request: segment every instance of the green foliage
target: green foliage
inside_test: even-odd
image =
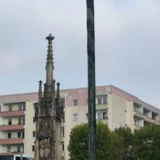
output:
[[[122,139],[115,134],[111,132],[110,131],[107,125],[102,123],[103,122],[99,122],[98,124],[97,122],[96,130],[97,148],[97,160],[108,160],[112,159],[117,160],[121,160],[122,150],[121,151],[122,145]],[[70,159],[71,160],[84,160],[88,159],[88,124],[84,123],[86,124],[81,124],[72,128],[70,135],[70,139],[68,148]]]
[[[155,124],[146,126],[140,129],[135,131],[133,135],[129,127],[122,127],[115,129],[112,133],[109,129],[107,125],[102,123],[103,122],[99,122],[96,127],[97,149],[97,160],[159,160],[160,158],[160,126]],[[87,123],[83,124],[80,124],[71,129],[70,138],[68,149],[70,157],[70,160],[87,160],[88,158],[88,124]]]
[[[133,146],[133,136],[132,132],[130,128],[126,126],[127,127],[120,127],[115,129],[114,132],[120,136],[123,140],[123,160],[130,160],[134,159]]]
[[[109,152],[108,156],[108,160],[123,160],[123,141],[122,137],[119,137],[116,133],[112,132],[110,134],[110,143],[108,145],[108,154]]]
[[[158,125],[152,124],[154,125],[149,125],[144,127],[139,130],[135,131],[134,136],[134,152],[135,150],[136,155],[139,159],[140,160],[159,160],[160,158],[160,126]]]
[[[70,159],[71,160],[83,160],[88,159],[88,151],[87,153],[88,149],[88,124],[84,123],[86,124],[81,124],[76,126],[73,128],[72,129],[70,135],[70,139],[68,148]]]

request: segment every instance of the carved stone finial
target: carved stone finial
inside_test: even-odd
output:
[[[47,40],[51,41],[55,39],[55,37],[51,35],[51,34],[50,32],[49,36],[46,37]]]

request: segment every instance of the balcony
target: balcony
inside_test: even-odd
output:
[[[22,124],[18,124],[16,125],[1,125],[0,127],[0,131],[13,131],[20,130],[24,130],[24,125]]]
[[[7,153],[0,153],[0,156],[6,156],[19,155],[22,153],[18,152],[9,152]]]
[[[103,110],[107,109],[107,104],[96,104],[96,110]]]
[[[24,116],[25,114],[23,110],[18,110],[14,111],[10,111],[0,112],[0,117],[11,117]]]
[[[136,125],[135,125],[135,128],[133,129],[138,130],[142,128],[142,126]]]
[[[61,122],[61,127],[64,127],[64,122]]]
[[[136,111],[134,111],[134,115],[138,117],[143,119],[144,117],[143,113]]]
[[[103,124],[107,124],[107,119],[97,119],[97,123],[100,122],[105,123]]]
[[[151,118],[146,116],[145,115],[144,120],[150,123],[154,123],[154,120]]]
[[[62,143],[63,141],[64,143],[64,136],[62,136],[60,138]]]
[[[154,120],[154,123],[158,125],[160,125],[160,121]]]
[[[65,157],[65,154],[63,150],[61,153],[61,157]]]
[[[19,144],[23,144],[23,139],[21,138],[11,138],[7,139],[0,139],[0,145],[12,145]]]

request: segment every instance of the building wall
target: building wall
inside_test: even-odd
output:
[[[33,137],[33,131],[35,131],[35,123],[33,121],[34,114],[34,110],[33,103],[36,101],[26,101],[26,108],[25,117],[26,121],[25,128],[25,132],[24,147],[24,153],[30,155],[34,155],[34,152],[32,150],[32,146],[34,146],[35,137]]]
[[[125,126],[126,122],[126,117],[127,111],[126,113],[127,106],[127,102],[126,100],[121,98],[122,97],[118,97],[117,95],[112,94],[111,97],[111,105],[109,104],[110,109],[111,107],[111,112],[112,118],[108,120],[110,121],[111,119],[110,125],[111,123],[110,128],[111,130],[115,130],[114,129],[119,127],[121,126]]]
[[[83,123],[86,123],[88,121],[87,118],[86,113],[88,113],[88,107],[86,106],[68,106],[70,107],[66,107],[65,110],[65,131],[64,129],[65,135],[65,145],[64,149],[65,147],[64,153],[65,151],[65,156],[66,160],[69,158],[68,155],[67,147],[69,143],[70,136],[70,132],[72,128],[76,125]],[[74,121],[73,116],[75,114],[77,114],[77,121]]]
[[[133,118],[134,112],[133,103],[134,102],[131,101],[127,102],[126,116],[126,125],[130,127],[133,132],[135,128],[134,123],[134,116]]]

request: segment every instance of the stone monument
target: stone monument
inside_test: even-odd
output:
[[[57,89],[55,89],[55,81],[53,78],[53,71],[54,67],[53,60],[52,46],[52,42],[54,38],[50,33],[46,38],[48,41],[48,50],[46,66],[46,82],[44,85],[44,91],[42,91],[42,81],[39,81],[39,91],[38,96],[39,98],[38,103],[34,103],[35,112],[35,116],[34,118],[36,126],[35,150],[34,160],[61,160],[61,144],[60,140],[61,134],[61,123],[63,123],[64,115],[64,106],[60,99],[60,83],[57,83]]]

